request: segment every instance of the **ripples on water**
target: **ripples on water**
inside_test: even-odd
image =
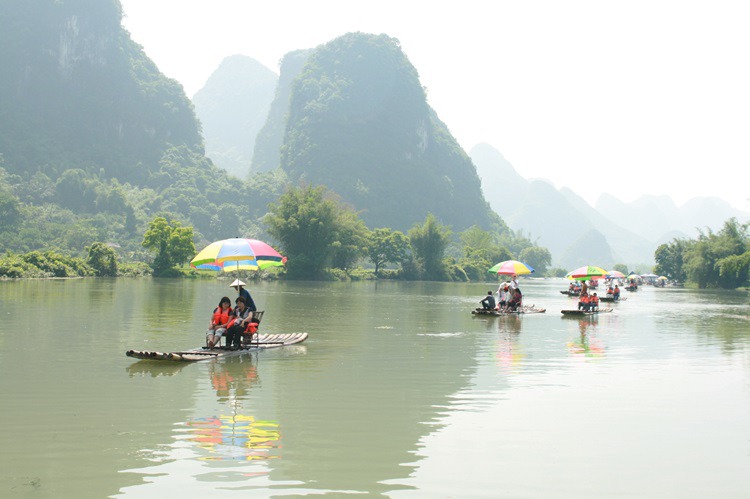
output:
[[[489,287],[485,284],[407,283],[262,283],[250,287],[266,314],[262,327],[268,332],[309,331],[310,339],[303,345],[193,365],[131,360],[122,354],[127,348],[180,349],[201,344],[212,305],[228,293],[225,282],[124,280],[106,281],[0,283],[1,311],[7,322],[0,349],[0,385],[3,397],[3,445],[1,493],[44,497],[173,496],[187,497],[366,494],[393,497],[744,497],[750,488],[750,382],[748,294],[645,288],[613,306],[615,312],[581,319],[561,317],[560,309],[575,307],[575,300],[558,293],[565,281],[522,281],[527,303],[547,308],[547,313],[515,317],[474,317],[470,313]],[[47,313],[34,322],[14,313],[26,304],[47,303]]]

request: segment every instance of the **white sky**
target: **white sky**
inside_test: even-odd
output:
[[[750,210],[750,2],[715,0],[545,1],[523,0],[401,1],[305,0],[122,0],[125,27],[165,75],[180,81],[191,98],[225,57],[236,54],[249,55],[278,73],[278,62],[288,51],[314,47],[348,32],[384,33],[400,40],[403,51],[417,69],[431,105],[467,152],[480,141],[497,148],[524,178],[546,178],[559,187],[567,186],[593,204],[603,191],[629,202],[643,194],[668,195],[679,205],[696,196],[719,196],[741,210]]]

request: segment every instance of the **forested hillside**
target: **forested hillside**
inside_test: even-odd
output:
[[[474,225],[486,228],[503,225],[484,200],[474,165],[428,104],[416,70],[403,53],[397,40],[384,35],[350,33],[316,48],[292,85],[280,164],[291,180],[327,185],[358,210],[367,224],[405,230],[431,213],[456,230],[462,230]]]
[[[120,26],[122,11],[118,0],[34,0],[26,2],[10,1],[0,3],[0,68],[0,150],[4,155],[7,169],[14,173],[24,174],[31,171],[40,171],[54,178],[69,168],[79,168],[140,185],[146,184],[167,145],[182,145],[195,152],[202,152],[202,139],[190,102],[177,82],[164,77]]]
[[[259,132],[255,141],[254,151],[252,159],[251,173],[260,173],[275,170],[280,167],[280,152],[283,144],[293,80],[300,74],[312,50],[297,50],[286,54],[282,59],[279,78],[274,98],[269,109],[265,123]]]
[[[267,203],[278,195],[272,184],[255,193],[248,183],[230,178],[204,157],[200,128],[191,104],[179,83],[164,76],[121,26],[122,8],[117,0],[37,0],[26,2],[0,2],[0,128],[0,204],[5,215],[0,222],[0,250],[24,251],[51,248],[79,254],[94,241],[105,241],[118,248],[123,259],[146,259],[140,243],[148,220],[157,213],[196,227],[198,241],[253,231]]]

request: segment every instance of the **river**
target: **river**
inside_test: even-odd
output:
[[[564,318],[559,310],[575,306],[575,300],[557,292],[568,285],[564,280],[521,280],[526,303],[547,308],[547,313],[513,317],[473,317],[470,311],[494,284],[373,282],[349,283],[275,282],[251,283],[249,290],[265,314],[260,332],[309,332],[306,343],[228,359],[196,363],[138,361],[125,356],[126,349],[177,350],[202,345],[210,313],[222,295],[236,296],[228,281],[140,279],[118,279],[0,281],[0,310],[3,326],[0,338],[0,444],[0,496],[46,498],[117,497],[282,497],[310,495],[410,498],[451,498],[747,497],[750,492],[750,307],[747,293],[644,287],[597,318]]]

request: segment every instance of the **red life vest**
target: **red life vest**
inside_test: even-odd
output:
[[[599,301],[599,297],[597,296],[592,296],[590,299],[591,303],[595,304],[593,305],[598,305]]]
[[[218,306],[213,313],[213,319],[212,323],[215,325],[223,325],[227,323],[229,319],[231,312],[231,308],[228,308],[225,310]]]

